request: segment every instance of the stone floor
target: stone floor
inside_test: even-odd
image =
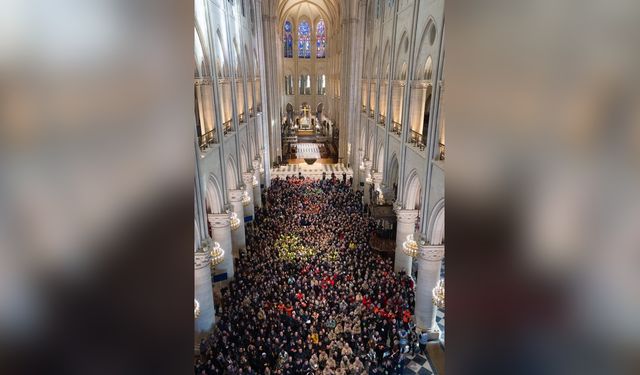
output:
[[[437,374],[434,370],[429,357],[423,354],[419,354],[415,356],[409,356],[407,357],[403,374],[406,375],[416,375],[414,374],[426,375]]]

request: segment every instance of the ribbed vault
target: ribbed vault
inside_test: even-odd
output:
[[[295,19],[299,19],[300,16],[306,16],[312,19],[319,18],[323,18],[327,24],[332,26],[338,24],[340,19],[340,0],[280,0],[278,4],[278,13],[280,21],[283,22],[286,18]]]

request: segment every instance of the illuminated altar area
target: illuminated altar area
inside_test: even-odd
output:
[[[301,116],[299,119],[299,130],[312,130],[312,124],[311,122],[310,107],[306,104],[301,107]]]

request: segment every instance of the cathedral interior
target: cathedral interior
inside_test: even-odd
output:
[[[500,374],[640,374],[640,230],[640,96],[639,1],[261,0],[172,0],[9,1],[0,14],[0,197],[0,374],[349,374],[439,374],[450,372]]]
[[[194,57],[195,132],[194,149],[196,156],[194,240],[195,284],[194,309],[195,322],[194,365],[195,374],[444,374],[444,175],[445,153],[444,78],[444,0],[195,0]]]

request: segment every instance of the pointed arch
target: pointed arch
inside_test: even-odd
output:
[[[284,54],[284,58],[293,58],[293,38],[292,34],[293,26],[292,22],[289,20],[285,20],[283,27],[283,40]]]
[[[244,51],[243,57],[245,64],[245,70],[247,78],[248,79],[253,78],[253,72],[254,70],[252,66],[252,60],[251,56],[248,51],[249,51],[246,44],[244,46]]]
[[[377,150],[377,160],[375,168],[377,172],[382,172],[383,174],[385,169],[384,166],[384,151],[385,153],[384,143],[380,143]]]
[[[390,159],[389,165],[388,182],[390,186],[393,186],[393,184],[398,184],[399,163],[398,160],[396,153],[394,152]]]
[[[207,213],[220,213],[223,211],[224,203],[221,186],[218,181],[216,177],[213,173],[210,173],[206,182],[206,199]]]
[[[239,179],[235,161],[233,157],[229,155],[226,162],[226,172],[225,170],[226,175],[227,189],[230,190],[237,189]]]
[[[249,169],[252,169],[252,158],[256,156],[257,152],[256,153],[257,148],[253,134],[250,133],[249,136],[249,165]]]
[[[421,205],[422,191],[422,187],[416,170],[414,168],[409,174],[405,184],[404,205],[404,209],[420,209]]]
[[[316,25],[316,58],[325,58],[326,54],[326,32],[325,23],[323,19],[321,18]]]
[[[244,76],[244,73],[242,65],[242,59],[239,47],[238,46],[236,39],[234,37],[233,42],[233,46],[235,54],[234,59],[235,57],[235,62],[234,60],[236,71],[236,78],[240,78]]]
[[[371,63],[370,78],[373,79],[377,78],[378,67],[377,60],[378,54],[377,45],[376,48],[374,50],[373,57],[371,61]]]
[[[310,46],[311,42],[311,28],[308,20],[304,19],[299,22],[298,28],[298,58],[302,58],[309,59],[311,56],[311,50]]]
[[[428,237],[430,244],[435,245],[440,245],[444,243],[445,239],[445,215],[444,198],[437,202],[433,209],[429,218]]]
[[[387,80],[389,79],[390,69],[390,44],[388,39],[385,44],[383,55],[382,68],[382,75],[383,79]]]
[[[254,78],[258,79],[260,77],[260,73],[258,60],[257,53],[256,49],[254,47],[253,52],[253,56],[254,62],[253,66],[254,72],[253,71],[254,77]]]
[[[426,80],[427,81],[432,81],[433,66],[431,56],[428,56],[425,64],[422,70],[423,71],[422,75],[422,79]]]
[[[368,155],[368,159],[372,161],[373,161],[373,154],[375,150],[374,148],[375,146],[375,135],[373,134],[371,134],[369,141]]]
[[[415,65],[416,67],[413,78],[415,80],[420,80],[425,79],[427,66],[432,70],[431,64],[427,65],[427,60],[430,59],[433,52],[433,46],[438,33],[434,19],[430,16],[425,27],[422,32],[419,45],[415,57]]]
[[[365,158],[367,158],[367,155],[365,154],[366,146],[366,130],[361,128],[359,148],[362,150],[362,154],[360,155],[359,156],[364,159]]]
[[[194,28],[194,55],[196,67],[196,73],[198,77],[210,77],[210,68],[208,52],[199,32],[198,27]]]
[[[247,172],[249,161],[248,156],[247,149],[244,143],[241,143],[241,151],[240,155],[241,161],[240,165],[241,171],[242,173]]]
[[[370,51],[367,49],[364,55],[364,66],[366,66],[369,62],[369,57]],[[371,72],[363,68],[363,78],[371,78],[369,75],[370,73]]]
[[[397,46],[395,65],[396,69],[394,75],[394,79],[399,80],[406,79],[406,69],[408,55],[409,49],[409,39],[407,31],[404,31],[401,35],[400,41]],[[403,70],[405,77],[402,79]]]
[[[220,29],[216,29],[216,37],[214,43],[215,47],[214,49],[216,64],[216,68],[218,77],[228,77],[229,75],[228,66],[227,62],[226,57],[222,35]]]

